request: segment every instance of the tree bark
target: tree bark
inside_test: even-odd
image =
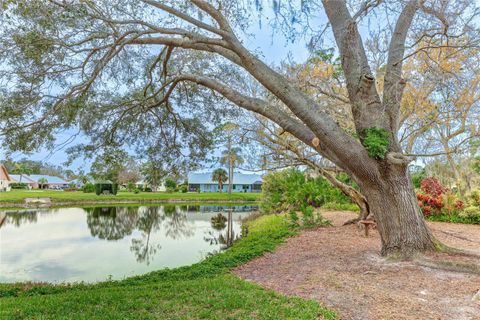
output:
[[[428,228],[425,221],[416,199],[413,186],[407,170],[395,170],[399,168],[387,169],[383,178],[373,183],[369,183],[364,181],[360,181],[363,193],[366,197],[371,211],[374,215],[376,220],[378,230],[380,234],[382,243],[381,255],[397,256],[403,258],[409,258],[419,252],[423,252],[431,250],[435,250],[437,242]]]

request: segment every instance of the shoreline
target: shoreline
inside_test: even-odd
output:
[[[94,201],[90,200],[82,201],[52,201],[49,205],[44,204],[38,205],[26,204],[23,202],[0,202],[0,210],[15,209],[27,209],[50,208],[58,208],[72,206],[86,206],[105,205],[109,206],[126,204],[128,205],[163,204],[198,204],[200,205],[205,203],[212,204],[259,204],[259,200],[247,200],[243,199],[225,200],[217,200],[211,199],[207,200],[197,199],[145,199],[143,200],[118,200]]]

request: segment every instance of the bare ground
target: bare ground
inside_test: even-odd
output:
[[[380,237],[374,230],[367,239],[355,225],[342,226],[343,222],[355,217],[355,213],[331,211],[323,214],[334,223],[334,227],[305,231],[298,236],[291,238],[273,253],[269,253],[234,270],[238,276],[287,295],[294,295],[318,300],[321,304],[336,310],[342,319],[411,319],[480,320],[480,314],[480,258],[480,226],[432,222],[428,223],[436,237],[449,246],[462,249],[474,254],[473,256],[452,255],[443,253],[429,255],[421,260],[405,262],[390,261],[380,256]]]

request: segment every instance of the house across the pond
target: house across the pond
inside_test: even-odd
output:
[[[0,164],[0,192],[10,191],[10,187],[9,185],[12,181],[12,180],[6,168],[3,164]]]
[[[41,187],[43,189],[63,189],[68,187],[68,182],[63,179],[59,177],[48,175],[35,174],[29,175],[21,174],[23,175],[12,174],[10,176],[14,182],[21,183],[26,183],[30,189],[37,189]]]
[[[218,181],[212,181],[212,172],[207,172],[203,173],[188,173],[188,192],[220,192]],[[247,174],[236,172],[233,175],[233,181],[232,192],[261,192],[262,180],[262,176],[255,174]],[[229,182],[227,180],[223,185],[222,192],[228,192],[228,186]]]

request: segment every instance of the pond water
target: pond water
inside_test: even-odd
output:
[[[58,282],[72,282],[81,281],[92,282],[110,279],[120,279],[130,276],[142,274],[167,267],[171,268],[193,264],[203,259],[209,254],[225,249],[241,234],[241,219],[257,209],[257,206],[178,206],[166,205],[161,206],[73,208],[22,210],[24,211],[0,211],[0,245],[0,282],[35,281]]]

